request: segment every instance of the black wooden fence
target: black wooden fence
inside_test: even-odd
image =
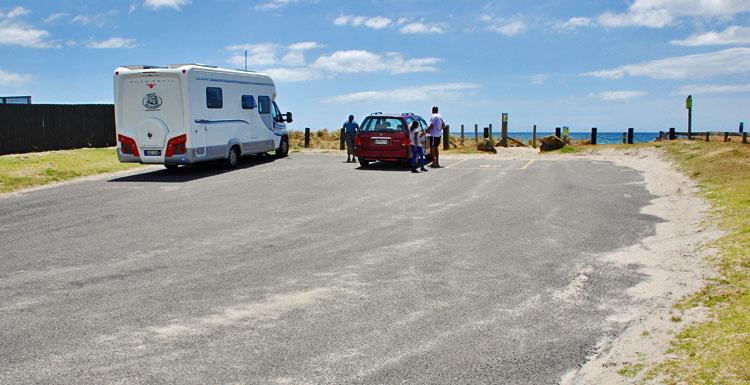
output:
[[[102,104],[98,105],[0,105],[0,155],[19,153],[91,147],[109,147],[116,146],[114,114],[114,106]]]

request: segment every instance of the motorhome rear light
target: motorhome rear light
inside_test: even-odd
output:
[[[185,134],[172,138],[168,141],[166,150],[165,157],[171,157],[177,154],[185,154],[186,150],[185,144],[187,139],[186,134]]]
[[[140,156],[138,148],[135,140],[129,137],[119,134],[118,135],[118,140],[121,144],[121,149],[122,153],[127,154],[131,154],[134,156],[138,157]]]

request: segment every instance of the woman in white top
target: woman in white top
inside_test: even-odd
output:
[[[420,132],[420,127],[419,123],[416,119],[412,124],[410,128],[409,136],[412,156],[411,162],[412,168],[412,173],[420,173],[417,169],[417,159],[419,156],[419,166],[421,169],[421,171],[427,172],[428,170],[424,168],[424,151],[421,140],[425,133]]]

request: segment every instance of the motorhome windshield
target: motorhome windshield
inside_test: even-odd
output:
[[[368,132],[391,132],[404,131],[406,128],[402,119],[398,118],[378,117],[367,117],[363,123],[361,130]]]

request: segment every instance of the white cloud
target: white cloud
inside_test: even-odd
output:
[[[346,94],[324,99],[322,103],[345,104],[349,103],[388,102],[403,102],[430,101],[445,99],[460,98],[468,91],[476,89],[481,85],[470,83],[444,83],[424,86],[393,89],[378,91],[368,91]]]
[[[731,26],[721,32],[710,31],[710,32],[699,34],[694,34],[683,40],[674,40],[670,42],[670,44],[682,46],[700,46],[723,45],[746,45],[750,44],[750,28],[738,26]]]
[[[143,5],[144,7],[149,8],[153,10],[157,10],[163,8],[170,8],[178,10],[182,7],[190,4],[191,0],[144,0]]]
[[[322,47],[322,45],[316,42],[310,41],[306,42],[301,42],[292,44],[287,47],[291,50],[295,50],[299,51],[320,48]]]
[[[363,26],[369,28],[378,30],[386,28],[390,26],[394,23],[392,19],[380,16],[372,17],[349,15],[342,15],[333,20],[334,25],[339,26],[347,26],[358,27]]]
[[[750,84],[728,84],[724,85],[714,84],[702,84],[698,85],[688,85],[681,87],[678,91],[674,91],[673,95],[683,95],[718,94],[741,93],[750,93]]]
[[[625,101],[647,95],[647,92],[639,91],[604,91],[597,94],[591,94],[590,96],[598,98],[603,101]]]
[[[737,14],[750,11],[750,0],[635,0],[629,7],[627,11],[622,13],[606,12],[598,17],[598,21],[601,25],[611,28],[636,26],[654,28],[662,28],[674,24],[682,17],[719,18],[731,18]]]
[[[31,75],[23,74],[18,74],[5,71],[0,68],[0,85],[5,86],[17,86],[28,82],[32,79]]]
[[[486,14],[479,16],[479,20],[485,24],[486,30],[502,34],[507,37],[513,37],[526,32],[528,30],[528,26],[525,21],[524,22],[519,14],[509,19],[498,17],[496,17]]]
[[[69,16],[69,14],[65,13],[55,13],[45,18],[44,22],[46,23],[50,23],[61,19]]]
[[[255,6],[255,10],[264,11],[268,11],[277,10],[285,7],[291,4],[301,2],[301,0],[271,0],[271,1],[259,4]],[[308,0],[311,2],[317,2],[317,0]]]
[[[418,21],[405,24],[400,28],[400,32],[404,34],[441,34],[445,32],[445,25],[441,23],[437,23],[427,24],[422,21]],[[401,19],[398,20],[401,21]]]
[[[303,67],[301,68],[273,68],[264,70],[263,72],[272,77],[274,81],[283,82],[298,82],[319,79],[321,74],[307,67]]]
[[[248,65],[257,66],[262,66],[273,65],[277,63],[277,51],[278,45],[270,43],[262,43],[258,44],[233,45],[225,48],[229,51],[248,51],[247,62]],[[240,54],[230,57],[229,62],[240,67],[244,66],[245,60],[244,52]]]
[[[556,27],[559,29],[573,30],[578,28],[591,26],[595,23],[589,18],[585,17],[572,17],[566,21],[562,21],[557,23]]]
[[[610,79],[622,79],[625,75],[634,76],[643,76],[655,79],[674,79],[707,78],[719,76],[733,75],[750,73],[750,48],[733,48],[725,50],[707,53],[667,58],[635,64],[626,65],[611,69],[588,72],[581,75]]]
[[[534,75],[530,76],[530,80],[532,85],[541,85],[545,83],[549,78],[549,75],[543,74],[536,74],[538,75]]]
[[[442,60],[438,58],[425,58],[405,59],[402,54],[393,52],[383,55],[361,50],[351,50],[349,51],[337,51],[330,55],[320,57],[311,65],[316,69],[332,73],[358,73],[389,72],[392,74],[398,74],[428,72],[434,72],[438,69],[434,66]]]
[[[135,39],[124,38],[120,37],[115,37],[100,41],[92,41],[87,44],[87,48],[98,49],[131,49],[137,47],[137,44]]]
[[[22,7],[15,7],[6,14],[0,13],[0,45],[12,45],[33,48],[50,48],[57,47],[57,45],[49,41],[50,33],[45,30],[38,29],[23,22],[17,19],[29,14],[29,11]]]

